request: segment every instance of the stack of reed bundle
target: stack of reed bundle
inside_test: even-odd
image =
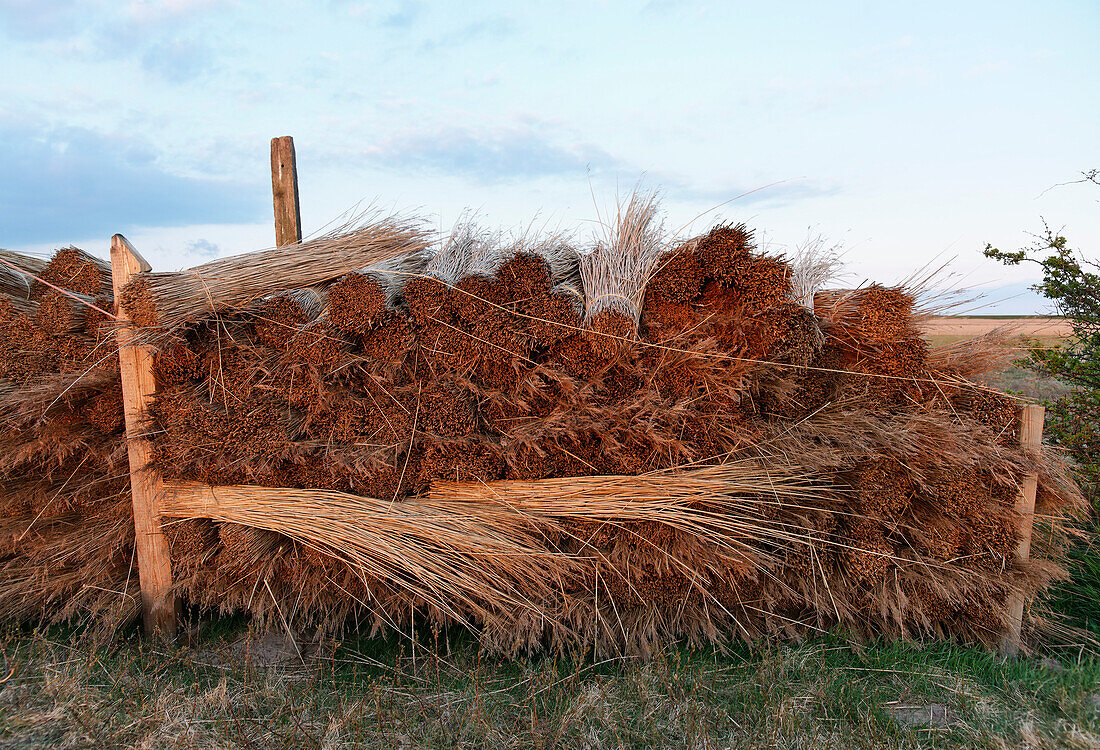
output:
[[[912,297],[902,290],[873,289],[841,294],[846,303],[820,319],[795,300],[791,273],[782,259],[757,253],[746,227],[728,224],[656,254],[640,312],[640,340],[621,337],[615,347],[594,348],[591,333],[565,320],[539,320],[530,301],[551,299],[552,262],[543,261],[521,291],[507,272],[526,256],[499,236],[467,224],[459,227],[383,312],[361,302],[362,280],[350,275],[340,282],[339,316],[330,303],[315,320],[340,319],[339,345],[328,358],[278,351],[234,328],[234,354],[222,350],[223,373],[243,363],[251,373],[229,399],[208,399],[218,416],[208,427],[164,423],[173,444],[192,444],[194,457],[163,462],[169,477],[192,480],[213,466],[224,483],[239,475],[256,484],[339,490],[408,504],[427,490],[435,498],[456,482],[527,512],[523,499],[591,481],[606,498],[625,491],[637,503],[649,477],[692,465],[727,467],[731,458],[767,449],[768,473],[799,464],[847,490],[803,500],[793,509],[754,499],[755,526],[746,535],[763,545],[735,560],[723,557],[694,533],[651,519],[590,521],[560,509],[553,536],[556,551],[629,561],[630,569],[601,569],[608,605],[623,618],[654,616],[676,603],[693,617],[669,617],[663,636],[722,631],[697,608],[737,608],[741,634],[789,631],[794,612],[813,612],[816,626],[840,622],[866,633],[965,632],[959,613],[967,598],[1025,585],[1032,594],[1045,578],[1020,574],[1009,584],[990,573],[990,565],[1010,566],[1011,513],[1003,498],[1027,463],[999,437],[992,421],[944,357],[916,357],[904,380],[932,390],[936,375],[954,380],[950,403],[923,400],[933,415],[897,413],[896,344],[916,335]],[[587,631],[563,612],[592,611],[596,572],[573,572],[557,584],[571,598],[542,605],[539,629],[560,645]],[[278,449],[265,455],[223,436],[226,423],[245,423],[274,394],[274,413],[292,415],[285,436],[251,440]],[[535,631],[477,614],[486,637],[534,645]],[[403,344],[377,357],[367,350],[382,318],[400,322]],[[965,509],[943,499],[943,477],[985,477],[962,485],[977,500]],[[313,556],[287,551],[289,568],[303,576]],[[549,343],[530,333],[541,322],[565,330]],[[326,547],[322,568],[329,574],[340,569],[341,555]],[[1076,498],[1064,483],[1056,505],[1072,508]],[[807,576],[835,589],[829,602]],[[645,647],[632,633],[614,647]],[[388,602],[406,602],[402,594],[386,587]],[[677,569],[675,549],[694,562]],[[891,591],[884,581],[900,577],[908,583]],[[911,571],[930,566],[932,582]],[[960,537],[952,531],[969,522],[974,528]],[[937,607],[931,616],[919,607],[925,600]],[[592,303],[605,291],[583,290]],[[892,613],[867,620],[867,610]],[[550,611],[565,617],[547,626]],[[382,585],[369,576],[359,585]]]
[[[188,281],[174,287],[181,296],[132,295],[156,303],[157,391],[150,427],[158,470],[176,488],[167,503],[172,554],[177,589],[200,609],[249,612],[261,622],[335,628],[357,621],[381,628],[460,623],[475,629],[488,647],[508,652],[549,648],[647,652],[666,638],[705,641],[803,633],[839,625],[865,637],[949,637],[992,644],[1007,596],[1033,598],[1061,573],[1061,520],[1081,508],[1081,495],[1057,455],[1025,453],[1013,440],[1016,404],[974,380],[1005,357],[999,340],[933,351],[922,342],[913,292],[879,286],[836,292],[818,290],[827,263],[761,253],[743,224],[722,224],[698,237],[676,242],[664,236],[655,199],[634,195],[596,246],[575,250],[560,237],[510,239],[465,220],[437,244],[388,228],[373,236],[396,253],[343,267],[353,240],[331,239],[337,257],[265,286],[258,271],[269,254],[222,262],[234,278],[198,302]],[[0,396],[9,481],[21,491],[10,515],[62,518],[123,492],[106,478],[113,461],[122,456],[117,394],[62,370],[57,345],[27,364],[14,354],[3,365],[19,375]],[[10,340],[57,340],[104,321],[43,293],[29,316],[11,306],[2,331]],[[1039,472],[1041,516],[1032,560],[1017,562],[1014,499],[1022,475]],[[50,493],[68,475],[81,486],[51,506]],[[27,373],[47,365],[54,379],[34,390]],[[78,465],[93,444],[102,461]],[[12,571],[28,569],[14,546]],[[96,581],[118,573],[105,563]]]
[[[0,307],[9,312],[0,319],[0,339],[7,353],[0,360],[0,453],[0,479],[5,487],[0,506],[0,604],[9,619],[60,621],[76,617],[111,627],[122,626],[138,615],[137,579],[132,564],[134,527],[129,508],[129,485],[117,359],[110,330],[102,325],[110,306],[109,266],[75,248],[62,248],[48,262],[4,252],[3,259],[22,270],[23,280],[0,289]]]

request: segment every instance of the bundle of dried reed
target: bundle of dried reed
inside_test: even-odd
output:
[[[47,264],[43,259],[2,249],[0,249],[0,294],[16,299],[31,300],[33,288],[33,276],[40,277],[44,274]]]
[[[218,260],[177,273],[146,273],[136,276],[122,293],[121,304],[138,326],[157,326],[164,330],[245,304],[283,290],[299,289],[329,282],[348,273],[403,254],[421,251],[430,244],[430,239],[417,220],[397,216],[383,217],[369,215],[354,228],[343,227],[321,237],[294,245]]]
[[[423,273],[406,281],[405,296],[411,315],[420,326],[439,321],[446,322],[452,312],[453,302],[452,289],[467,273],[476,258],[480,265],[491,265],[494,258],[499,257],[501,236],[499,232],[486,230],[476,224],[476,217],[469,213],[462,216],[445,239],[434,248]]]
[[[261,342],[277,349],[283,350],[299,327],[317,319],[324,311],[328,297],[328,291],[316,289],[297,289],[277,294],[262,300],[255,305],[256,311],[252,316],[254,333]]]
[[[112,280],[110,264],[75,247],[67,247],[59,249],[47,264],[40,277],[43,282],[89,296],[95,296],[112,292]],[[48,287],[40,282],[35,282],[35,294],[43,294]]]
[[[329,289],[326,312],[333,325],[344,331],[364,334],[380,322],[388,309],[392,309],[403,292],[406,283],[424,271],[431,257],[426,248],[405,253],[356,271],[346,276]]]
[[[797,246],[790,262],[792,286],[792,295],[795,301],[812,311],[814,307],[814,295],[828,284],[837,280],[843,275],[844,264],[840,253],[841,243],[829,244],[823,235],[816,234]]]
[[[95,507],[78,509],[47,518],[39,512],[24,514],[4,513],[0,518],[0,538],[12,544],[0,565],[0,606],[7,620],[17,622],[60,622],[77,620],[111,630],[133,621],[138,616],[140,600],[137,573],[132,563],[133,523],[129,513],[130,500],[128,495],[112,498]]]
[[[663,224],[659,214],[659,202],[656,194],[638,189],[624,203],[620,202],[613,220],[603,224],[604,234],[591,249],[580,255],[579,267],[585,295],[585,326],[594,333],[593,343],[598,349],[612,351],[619,347],[619,339],[634,337],[637,332],[646,285],[666,247]]]
[[[460,622],[473,624],[482,619],[516,611],[540,613],[539,603],[553,596],[555,583],[568,574],[574,564],[568,557],[545,548],[542,541],[547,530],[520,514],[499,506],[480,508],[476,513],[462,504],[408,501],[399,503],[322,490],[301,490],[240,486],[207,487],[182,484],[167,486],[161,510],[168,517],[187,519],[203,518],[277,532],[350,565],[365,581],[379,580],[401,591],[420,606],[431,606]]]

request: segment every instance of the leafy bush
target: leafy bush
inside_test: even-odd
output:
[[[1007,253],[987,244],[984,254],[1008,265],[1030,262],[1040,265],[1044,277],[1034,288],[1054,303],[1058,312],[1071,322],[1074,336],[1065,346],[1056,348],[1033,347],[1027,359],[1028,365],[1037,372],[1059,379],[1073,388],[1069,393],[1046,403],[1045,437],[1049,442],[1061,446],[1077,464],[1079,479],[1094,508],[1087,525],[1090,535],[1074,550],[1073,578],[1056,592],[1055,604],[1084,627],[1100,634],[1100,553],[1096,533],[1100,530],[1097,521],[1100,516],[1100,264],[1069,248],[1066,237],[1044,225],[1044,230],[1030,247]],[[1100,185],[1100,170],[1091,170],[1079,181]]]

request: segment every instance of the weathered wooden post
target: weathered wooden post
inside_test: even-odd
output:
[[[111,259],[113,290],[119,324],[116,337],[119,348],[121,382],[135,529],[136,559],[140,583],[143,623],[147,633],[174,636],[177,624],[177,601],[171,590],[171,565],[168,544],[161,527],[158,498],[162,483],[159,474],[152,465],[152,442],[144,434],[155,389],[153,370],[153,349],[134,341],[135,333],[119,301],[122,289],[134,274],[151,270],[150,266],[121,234],[115,234],[111,241]]]
[[[1019,493],[1016,498],[1015,509],[1020,516],[1019,541],[1016,553],[1016,561],[1023,562],[1029,558],[1033,526],[1038,477],[1036,473],[1029,473],[1022,480]],[[1038,405],[1025,405],[1021,411],[1019,441],[1021,446],[1028,452],[1038,451],[1041,445],[1045,412],[1045,407]],[[1001,652],[1006,656],[1017,656],[1020,646],[1025,602],[1022,595],[1017,594],[1010,597],[1007,603],[1008,611],[1008,626],[1001,643]]]
[[[292,136],[284,136],[271,139],[271,167],[276,239],[276,245],[280,247],[302,241],[295,152]]]

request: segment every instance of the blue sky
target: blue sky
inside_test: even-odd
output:
[[[588,230],[597,212],[639,181],[663,189],[671,227],[703,227],[716,217],[747,221],[776,248],[790,248],[813,232],[843,243],[855,277],[894,281],[935,258],[960,256],[955,266],[969,284],[984,285],[996,299],[1018,293],[1030,278],[1028,269],[1004,269],[979,257],[985,241],[1015,248],[1046,219],[1093,256],[1100,247],[1100,191],[1079,184],[1048,189],[1100,164],[1100,4],[1093,2],[726,2],[537,2],[533,3],[327,2],[0,0],[0,247],[43,252],[70,242],[104,256],[110,233],[124,231],[158,269],[168,270],[272,244],[268,140],[287,133],[296,137],[304,230],[313,232],[359,202],[421,212],[445,228],[468,206],[495,224]],[[1033,313],[1039,301],[1023,294],[994,309]],[[706,214],[730,198],[762,188]]]

